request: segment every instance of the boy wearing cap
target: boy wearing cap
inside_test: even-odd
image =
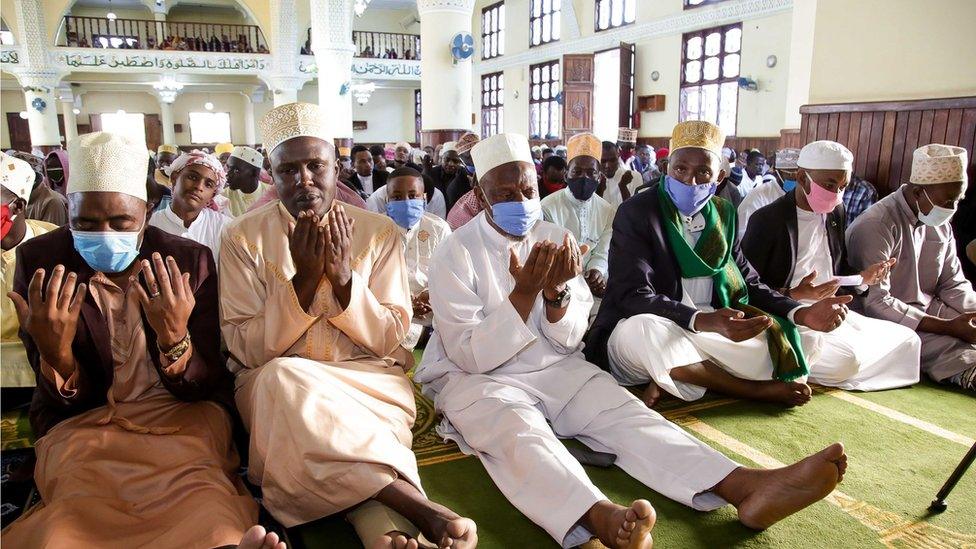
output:
[[[67,191],[70,204],[69,226],[34,238],[19,248],[14,290],[7,295],[14,301],[24,344],[37,379],[30,420],[37,439],[35,480],[44,503],[4,531],[4,543],[19,547],[51,546],[72,547],[119,546],[215,547],[233,545],[255,549],[268,546],[282,549],[276,536],[256,525],[258,506],[237,477],[239,460],[232,441],[232,381],[220,355],[216,271],[208,248],[147,226],[146,181],[148,158],[143,147],[119,135],[97,132],[80,136],[69,144],[72,158],[86,158],[70,174]]]
[[[610,249],[608,288],[586,348],[590,360],[609,369],[623,385],[649,384],[644,393],[645,404],[654,405],[662,389],[684,400],[697,400],[709,389],[736,397],[768,401],[794,406],[808,402],[811,390],[803,381],[809,372],[797,325],[828,332],[841,324],[852,296],[829,297],[806,306],[763,285],[739,248],[734,207],[727,201],[713,196],[718,183],[725,175],[720,152],[725,137],[717,126],[700,120],[677,124],[671,138],[671,157],[665,182],[625,203],[616,212]]]
[[[548,532],[563,548],[579,545],[595,537],[612,549],[650,548],[655,515],[648,501],[639,499],[626,506],[613,503],[591,482],[583,468],[557,437],[576,437],[594,450],[616,454],[616,464],[652,489],[695,509],[710,510],[734,503],[744,525],[763,529],[829,494],[847,467],[842,445],[836,444],[787,468],[768,471],[741,467],[650,410],[606,373],[585,360],[580,350],[593,298],[582,275],[582,259],[587,247],[578,245],[567,230],[541,220],[533,162],[526,137],[515,134],[498,134],[485,139],[471,151],[481,180],[476,191],[486,210],[446,239],[435,253],[430,272],[431,303],[436,328],[415,376],[445,418],[438,430],[468,453],[477,455],[497,486],[515,507]],[[793,481],[804,490],[788,487]]]
[[[799,154],[796,186],[779,199],[755,212],[749,222],[742,244],[743,252],[759,274],[763,283],[802,303],[809,303],[838,293],[856,293],[866,286],[880,284],[895,261],[886,258],[858,272],[849,266],[845,241],[845,212],[842,197],[850,180],[853,156],[843,145],[832,141],[815,141],[803,147]],[[913,330],[893,323],[865,317],[851,311],[836,330],[826,333],[799,327],[803,348],[810,361],[810,381],[849,390],[880,390],[910,385],[918,382],[920,341]],[[775,183],[765,183],[748,197],[753,197],[765,187],[779,185]]]
[[[239,217],[248,211],[260,197],[264,195],[272,186],[261,181],[260,177],[264,158],[260,152],[252,148],[244,146],[237,146],[231,152],[225,164],[227,188],[221,194],[228,200],[222,212],[234,218]]]
[[[418,540],[421,532],[444,548],[471,549],[477,542],[475,523],[426,498],[419,478],[410,429],[416,417],[413,387],[405,372],[413,363],[411,352],[402,346],[410,327],[412,307],[401,237],[390,217],[339,204],[335,198],[339,167],[333,140],[323,128],[327,113],[315,104],[289,103],[270,110],[261,123],[264,142],[269,149],[278,200],[243,215],[225,232],[220,257],[220,317],[236,380],[235,399],[250,435],[249,478],[262,487],[264,507],[287,528],[344,512],[369,548],[400,534]]]
[[[921,370],[937,382],[955,384],[970,390],[976,390],[976,292],[962,273],[950,220],[967,190],[968,155],[964,148],[939,144],[929,144],[914,150],[910,182],[868,208],[847,231],[847,244],[852,266],[859,270],[889,258],[896,260],[888,277],[869,287],[863,302],[865,315],[898,323],[916,331],[921,339]]]
[[[2,209],[0,216],[0,244],[2,248],[0,259],[0,279],[3,285],[2,310],[0,317],[2,328],[0,332],[0,364],[3,370],[2,377],[3,387],[33,387],[35,383],[34,375],[27,357],[24,346],[18,335],[19,324],[13,302],[5,295],[13,289],[17,247],[32,238],[56,230],[57,225],[27,218],[25,214],[35,179],[35,173],[29,163],[0,152],[0,186]]]

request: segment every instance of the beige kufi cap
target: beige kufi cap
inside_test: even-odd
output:
[[[910,182],[919,185],[931,185],[967,181],[966,168],[968,164],[967,152],[964,148],[940,144],[929,144],[918,148],[914,151]]]
[[[626,143],[632,143],[636,144],[637,140],[638,130],[629,128],[618,128],[618,141]]]
[[[27,162],[4,153],[0,153],[2,156],[2,163],[0,163],[0,183],[11,192],[25,201],[28,201],[35,181],[36,174],[32,166]]]
[[[482,176],[498,166],[511,162],[520,161],[533,164],[533,160],[527,137],[514,133],[500,133],[482,140],[470,150],[475,166],[476,172]]]
[[[68,155],[72,162],[66,189],[67,194],[82,192],[116,192],[129,195],[147,201],[147,184],[148,158],[144,146],[123,135],[106,132],[95,132],[80,136],[69,143]]]
[[[263,155],[258,151],[252,148],[244,146],[236,146],[231,152],[231,157],[240,159],[258,168],[263,168]]]
[[[157,154],[162,153],[166,153],[179,154],[179,150],[175,145],[167,144],[161,144],[157,149]]]
[[[718,126],[705,121],[686,121],[678,124],[674,127],[670,141],[669,153],[673,155],[674,152],[683,148],[699,148],[710,151],[720,157],[722,156],[722,149],[725,138],[724,134]]]
[[[571,161],[579,156],[589,156],[599,160],[602,156],[602,143],[593,133],[581,133],[571,136],[567,142],[567,161]]]
[[[324,124],[326,113],[317,104],[303,103],[289,103],[275,108],[268,112],[261,122],[261,129],[266,149],[270,152],[283,142],[296,137],[316,137],[333,145],[333,138],[326,132]]]
[[[846,170],[850,172],[853,168],[853,153],[843,145],[834,141],[824,140],[819,140],[807,144],[801,149],[796,162],[798,167],[809,169]],[[780,168],[778,155],[776,161],[776,167]]]

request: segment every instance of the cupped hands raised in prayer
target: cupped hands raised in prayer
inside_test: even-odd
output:
[[[828,332],[832,331],[841,325],[849,312],[847,305],[854,297],[850,295],[837,296],[825,298],[809,306],[801,308],[794,315],[795,323],[822,332]]]
[[[337,203],[324,217],[326,224],[319,224],[324,219],[310,210],[299,212],[294,229],[289,233],[289,251],[297,269],[293,284],[300,303],[304,309],[308,311],[321,278],[325,276],[329,281],[336,296],[343,308],[348,305],[350,293],[351,269],[350,251],[354,220],[347,218],[341,205]]]
[[[77,284],[77,275],[73,271],[66,274],[64,266],[58,264],[54,269],[47,286],[43,291],[45,272],[42,268],[35,271],[29,283],[27,301],[17,292],[8,292],[7,296],[13,301],[20,326],[30,335],[38,349],[41,358],[59,373],[66,380],[74,370],[74,360],[71,346],[76,332],[81,306],[85,296],[86,284]]]
[[[196,304],[188,273],[182,273],[173,257],[168,256],[164,262],[160,253],[153,253],[152,262],[143,259],[140,265],[146,290],[138,283],[138,271],[129,278],[130,287],[136,292],[151,328],[156,332],[158,346],[162,349],[170,349],[186,338],[188,321]]]
[[[568,233],[561,246],[547,240],[534,244],[524,265],[519,260],[514,250],[510,250],[510,259],[509,270],[515,280],[515,285],[511,295],[512,303],[523,319],[527,319],[536,298],[543,291],[547,298],[553,299],[564,289],[567,282],[582,273],[581,258],[590,248],[585,244],[580,247]]]
[[[820,300],[834,295],[840,286],[839,281],[833,279],[819,285],[814,285],[813,282],[819,273],[815,269],[801,280],[798,285],[787,292],[788,297],[797,300],[802,300],[806,299],[813,300]]]

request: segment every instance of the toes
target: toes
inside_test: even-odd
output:
[[[279,542],[279,536],[275,533],[271,532],[266,535],[262,547],[265,549],[273,549]]]
[[[266,535],[266,531],[262,525],[255,525],[246,531],[240,542],[240,546],[249,549],[256,549],[260,548]]]
[[[419,542],[415,539],[408,539],[406,546],[405,544],[405,549],[419,549]]]

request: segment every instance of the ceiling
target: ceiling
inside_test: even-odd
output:
[[[382,9],[407,9],[416,7],[416,0],[372,0],[369,5],[369,8]]]

